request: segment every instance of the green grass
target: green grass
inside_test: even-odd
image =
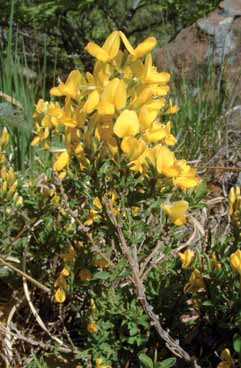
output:
[[[182,76],[178,81],[174,82],[171,91],[180,108],[179,112],[173,116],[173,131],[178,140],[177,147],[177,154],[189,160],[195,160],[208,161],[217,150],[222,142],[224,131],[224,126],[221,117],[226,104],[225,97],[222,91],[218,91],[217,85],[219,80],[215,74],[214,66],[208,65],[206,72],[195,77],[195,80],[189,80]]]
[[[4,50],[0,50],[0,91],[2,96],[0,98],[0,124],[7,126],[11,135],[11,139],[14,147],[13,159],[16,169],[22,170],[31,165],[33,158],[33,154],[31,144],[31,140],[34,123],[32,116],[34,109],[34,105],[38,95],[42,95],[45,88],[45,78],[46,56],[43,68],[43,88],[35,87],[40,84],[35,79],[31,79],[30,75],[31,71],[28,64],[24,44],[18,40],[18,34],[13,34],[14,10],[14,1],[12,1],[9,22],[9,29],[7,46]]]

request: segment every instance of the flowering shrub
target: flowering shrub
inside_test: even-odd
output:
[[[61,82],[50,90],[51,101],[38,100],[34,116],[36,120],[35,135],[31,144],[42,147],[32,177],[17,190],[15,175],[5,155],[1,165],[1,181],[3,198],[15,184],[10,201],[22,208],[16,217],[16,211],[8,211],[0,226],[1,236],[8,232],[8,239],[14,246],[13,255],[24,258],[26,280],[41,291],[31,294],[37,307],[34,314],[42,333],[38,339],[49,338],[52,343],[51,352],[58,348],[58,354],[69,354],[85,367],[110,367],[165,366],[173,366],[180,358],[187,366],[228,367],[233,366],[240,351],[240,277],[241,271],[240,242],[240,188],[231,189],[229,200],[229,215],[232,224],[226,238],[216,235],[212,216],[209,224],[205,216],[210,207],[202,202],[206,195],[206,189],[191,166],[174,152],[176,139],[171,132],[170,116],[180,109],[171,101],[169,87],[170,74],[157,71],[152,62],[151,52],[156,43],[155,38],[149,37],[134,49],[122,32],[115,31],[107,39],[102,47],[92,42],[87,43],[86,50],[97,59],[92,73],[81,74],[77,69],[71,72],[65,83]],[[3,155],[8,139],[7,132],[3,130],[0,143]],[[24,284],[24,290],[31,312],[34,308]],[[18,356],[26,348],[14,341]],[[10,247],[6,246],[3,251],[8,255]],[[228,332],[229,339],[220,340]]]

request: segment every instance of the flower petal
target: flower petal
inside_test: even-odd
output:
[[[89,42],[85,48],[87,52],[98,60],[103,62],[107,62],[109,60],[109,56],[106,50],[105,50],[95,43],[93,42]]]
[[[68,165],[69,163],[70,158],[68,153],[69,152],[65,151],[61,153],[58,157],[56,162],[54,163],[53,168],[56,171],[61,171],[64,167]]]
[[[138,117],[136,112],[131,110],[125,109],[120,115],[116,121],[113,129],[114,133],[120,138],[126,137],[129,136],[134,136],[139,133],[140,130],[140,126]]]

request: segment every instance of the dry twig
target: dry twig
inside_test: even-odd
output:
[[[151,322],[158,334],[165,342],[168,349],[176,356],[184,360],[187,364],[192,366],[196,368],[200,368],[196,360],[191,357],[180,345],[178,341],[173,339],[169,334],[162,326],[160,322],[159,318],[153,311],[153,307],[149,303],[146,296],[145,292],[145,288],[142,280],[140,274],[139,265],[137,259],[131,251],[131,247],[129,247],[125,238],[121,227],[116,218],[114,213],[113,208],[111,201],[106,204],[107,213],[115,228],[120,242],[120,246],[123,256],[127,259],[131,269],[132,273],[132,281],[135,288],[137,297],[141,304],[144,310],[151,320]],[[159,248],[159,245],[156,247]]]

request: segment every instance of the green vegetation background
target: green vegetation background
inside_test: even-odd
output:
[[[81,68],[90,66],[91,60],[84,50],[86,43],[91,40],[101,43],[113,29],[122,29],[131,41],[135,43],[143,39],[151,34],[157,38],[160,46],[171,40],[181,29],[209,12],[217,6],[220,0],[125,0],[121,1],[111,0],[24,0],[15,0],[14,11],[14,24],[18,39],[18,44],[22,46],[24,41],[27,53],[34,70],[38,72],[36,65],[42,65],[43,57],[47,57],[48,73],[53,77],[67,73],[74,67]],[[7,41],[7,31],[11,4],[11,0],[0,0],[0,45],[4,46],[4,41]]]

